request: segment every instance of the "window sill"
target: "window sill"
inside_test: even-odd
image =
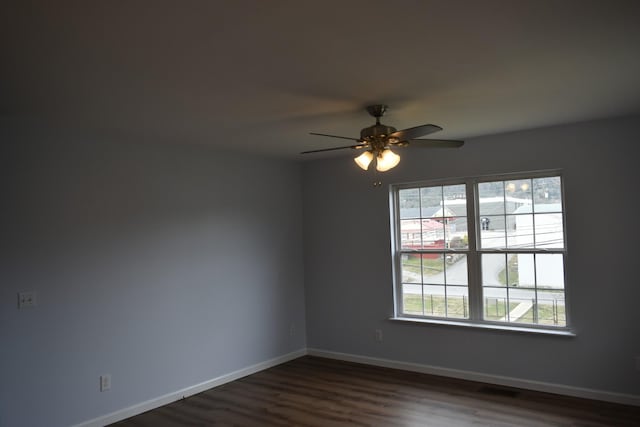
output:
[[[472,322],[468,321],[457,321],[438,319],[428,319],[408,317],[393,317],[388,320],[399,322],[406,322],[410,323],[449,326],[479,329],[485,329],[499,331],[537,334],[558,336],[571,337],[576,337],[575,333],[568,329],[547,329],[523,326],[505,325]]]

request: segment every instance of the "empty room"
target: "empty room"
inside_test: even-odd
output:
[[[80,1],[9,0],[0,7],[0,184],[2,228],[0,243],[0,427],[195,426],[640,426],[640,230],[638,219],[640,112],[640,2],[628,0],[515,0],[333,1],[186,0]]]

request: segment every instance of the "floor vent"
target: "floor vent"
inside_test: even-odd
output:
[[[519,396],[520,392],[515,390],[491,386],[484,386],[477,390],[481,393],[497,396],[509,397],[514,398]]]

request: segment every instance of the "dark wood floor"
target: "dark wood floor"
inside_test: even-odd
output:
[[[609,427],[640,426],[640,407],[634,407],[489,385],[428,375],[306,356],[117,423],[111,426],[126,427],[204,426],[216,425],[229,426],[441,426],[449,427],[474,426],[510,427],[519,426],[605,426]]]

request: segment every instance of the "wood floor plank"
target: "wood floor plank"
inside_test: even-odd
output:
[[[490,385],[474,382],[314,357],[306,356],[113,424],[114,427],[248,426],[304,426],[315,427],[370,426],[519,427],[640,427],[640,407],[629,406]]]

